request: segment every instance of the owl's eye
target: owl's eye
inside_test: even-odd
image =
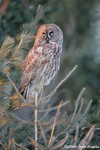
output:
[[[50,31],[49,34],[51,36],[53,36],[54,32],[52,31]]]
[[[47,34],[45,33],[47,32],[42,32],[43,35]]]

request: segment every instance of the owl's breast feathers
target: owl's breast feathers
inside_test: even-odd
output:
[[[43,75],[45,78],[45,83],[44,83],[45,85],[49,84],[52,79],[55,75],[59,68],[60,64],[60,56],[62,52],[62,45],[59,45],[55,43],[54,44],[52,43],[46,43],[41,46],[38,45],[37,48],[34,44],[34,46],[29,52],[25,60],[23,73],[22,76],[20,91],[22,94],[24,91],[26,87],[27,89],[27,87],[31,81],[36,82],[38,85],[39,86],[40,79],[41,79]]]

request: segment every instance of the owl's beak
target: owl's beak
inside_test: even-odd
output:
[[[47,37],[46,39],[46,43],[49,43],[49,38]]]
[[[49,34],[47,32],[46,37],[46,43],[49,43]]]

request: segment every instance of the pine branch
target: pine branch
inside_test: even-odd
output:
[[[39,20],[41,19],[45,11],[45,10],[42,5],[39,5],[37,9],[36,14],[33,21],[29,24],[30,23],[26,24],[28,23],[24,24],[23,23],[22,29],[21,27],[22,33],[27,34],[34,34],[34,31],[36,31],[36,28],[38,25]]]
[[[88,145],[90,141],[93,136],[95,126],[93,125],[89,130],[85,136],[81,141],[78,146],[79,148],[79,150],[83,150],[84,148],[83,147]]]
[[[53,144],[53,139],[55,127],[56,126],[59,113],[61,106],[61,102],[58,107],[57,112],[55,116],[55,117],[52,127],[51,134],[48,145],[48,150]]]
[[[6,58],[8,55],[10,51],[11,53],[12,48],[13,48],[15,43],[14,39],[9,36],[7,37],[6,37],[0,49],[0,60],[2,60]]]
[[[36,145],[36,143],[38,139],[38,109],[37,111],[38,107],[37,101],[38,95],[37,90],[35,93],[35,106],[34,119],[34,125],[35,139],[35,150],[39,150],[38,149]]]

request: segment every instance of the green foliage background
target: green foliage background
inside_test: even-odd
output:
[[[15,41],[10,39],[12,50],[16,50],[16,48],[21,38],[24,41],[19,49],[20,52],[22,48],[23,50],[21,56],[14,52],[15,56],[13,56],[13,52],[9,55],[17,58],[17,62],[19,58],[19,64],[12,60],[13,64],[10,66],[10,70],[8,70],[8,75],[9,73],[18,88],[20,84],[19,75],[21,78],[21,68],[20,68],[27,53],[32,46],[34,41],[34,36],[39,25],[45,23],[54,23],[61,27],[62,31],[63,29],[64,37],[63,54],[61,64],[61,68],[56,78],[53,86],[55,86],[59,80],[63,78],[72,66],[76,64],[79,66],[77,70],[69,80],[65,83],[63,85],[58,91],[60,99],[71,99],[71,105],[69,110],[69,114],[73,109],[73,107],[76,101],[75,100],[80,90],[84,87],[86,87],[86,91],[85,98],[87,104],[89,99],[94,99],[90,110],[90,114],[88,117],[90,124],[95,124],[99,127],[100,115],[100,102],[99,97],[100,99],[100,68],[99,70],[100,62],[99,42],[100,38],[100,24],[98,19],[100,16],[100,4],[99,0],[58,0],[20,0],[14,1],[16,0],[10,0],[8,8],[5,14],[0,14],[0,46],[8,35],[15,39]],[[1,93],[5,93],[11,95],[15,92],[11,87],[9,92],[9,88],[10,86],[7,82],[7,78],[1,72],[1,77],[6,83],[6,87],[4,83]],[[40,4],[43,8],[36,17],[37,8]],[[24,31],[29,31],[29,36],[24,38]],[[20,34],[23,30],[23,37],[20,36]],[[20,72],[14,68],[15,65],[17,69],[20,69]],[[9,36],[6,41],[9,43]],[[4,66],[0,66],[2,68]],[[98,140],[98,134],[97,137]],[[51,86],[52,89],[52,85]]]

